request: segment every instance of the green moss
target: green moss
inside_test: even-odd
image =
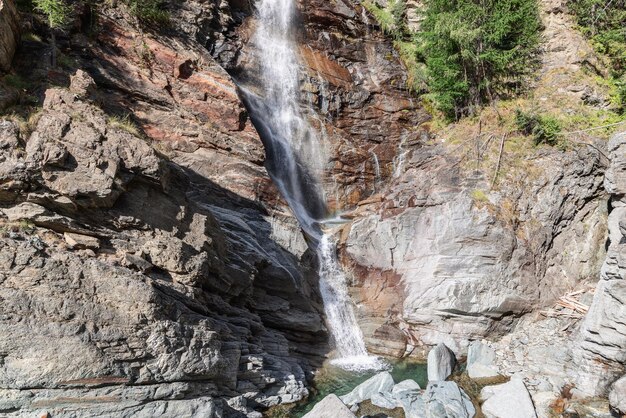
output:
[[[15,74],[9,74],[2,78],[3,83],[8,86],[21,90],[26,90],[31,86],[24,78],[19,75]]]
[[[156,0],[125,0],[131,12],[141,23],[151,25],[164,25],[169,24],[170,18],[169,11],[165,8],[166,4],[164,1]]]
[[[479,189],[476,189],[472,191],[471,196],[475,203],[485,203],[489,201],[488,197],[484,191]]]

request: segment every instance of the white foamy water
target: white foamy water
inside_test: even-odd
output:
[[[326,222],[326,205],[323,193],[319,185],[324,163],[318,135],[300,112],[300,64],[294,39],[295,0],[259,0],[257,4],[259,22],[253,41],[259,56],[262,83],[260,95],[241,87],[253,121],[263,139],[266,150],[268,171],[305,231],[314,243],[319,261],[320,290],[323,298],[327,324],[334,341],[337,355],[332,363],[343,368],[353,370],[367,370],[385,368],[387,364],[376,357],[368,355],[361,330],[358,326],[352,301],[349,295],[346,277],[337,260],[335,244],[331,236],[322,233],[320,226]]]

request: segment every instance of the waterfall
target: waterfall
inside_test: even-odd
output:
[[[357,323],[353,305],[348,292],[346,276],[341,269],[336,256],[336,246],[332,237],[321,230],[328,213],[323,191],[320,184],[325,162],[318,135],[301,112],[300,103],[300,63],[294,38],[295,0],[258,0],[257,7],[259,21],[253,40],[259,64],[260,86],[250,87],[238,84],[252,120],[265,146],[267,157],[266,167],[272,179],[296,216],[310,244],[317,252],[319,263],[320,289],[323,300],[327,323],[336,347],[336,357],[332,362],[343,368],[354,370],[377,369],[386,366],[381,360],[367,354],[362,333]]]

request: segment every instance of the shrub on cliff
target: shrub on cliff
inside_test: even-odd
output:
[[[438,108],[450,118],[454,118],[473,113],[477,107],[496,98],[519,92],[524,86],[534,67],[541,28],[537,0],[426,0],[421,30],[417,37],[420,57],[426,63],[430,96]]]
[[[616,97],[618,104],[622,111],[626,110],[626,0],[569,0],[569,6],[576,17],[579,25],[585,35],[591,39],[592,44],[597,51],[609,57],[611,66],[611,75],[616,88]]]
[[[561,132],[561,126],[558,120],[553,117],[545,115],[540,115],[533,113],[528,113],[518,109],[516,112],[516,117],[515,119],[518,130],[526,135],[532,136],[536,145],[544,143],[550,145],[558,145],[558,138]]]
[[[169,14],[165,7],[165,2],[160,0],[125,0],[129,7],[131,12],[141,23],[148,24],[164,24],[169,23]]]
[[[51,55],[52,67],[56,67],[57,61],[57,51],[55,31],[65,28],[71,17],[72,8],[63,0],[34,0],[33,2],[35,10],[39,11],[45,15],[51,31],[51,43],[52,51]]]

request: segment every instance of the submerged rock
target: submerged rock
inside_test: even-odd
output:
[[[453,352],[443,343],[439,343],[436,347],[431,350],[428,355],[428,362],[427,366],[428,378],[429,381],[443,381],[451,375],[456,363],[456,359]]]
[[[500,385],[484,387],[479,397],[484,401],[481,408],[484,415],[488,418],[537,418],[534,406],[528,391],[522,380],[514,379],[507,383]]]
[[[475,341],[470,344],[468,351],[467,366],[467,370],[469,377],[473,379],[478,378],[486,378],[498,376],[498,367],[493,364],[496,359],[496,353],[492,348],[478,341]]]
[[[334,394],[330,394],[317,404],[315,406],[310,412],[303,416],[303,418],[354,418],[355,416],[345,404]]]
[[[394,386],[394,382],[390,372],[385,371],[376,375],[359,385],[346,395],[339,397],[346,405],[351,406],[372,398],[372,396],[377,394],[391,391]]]

